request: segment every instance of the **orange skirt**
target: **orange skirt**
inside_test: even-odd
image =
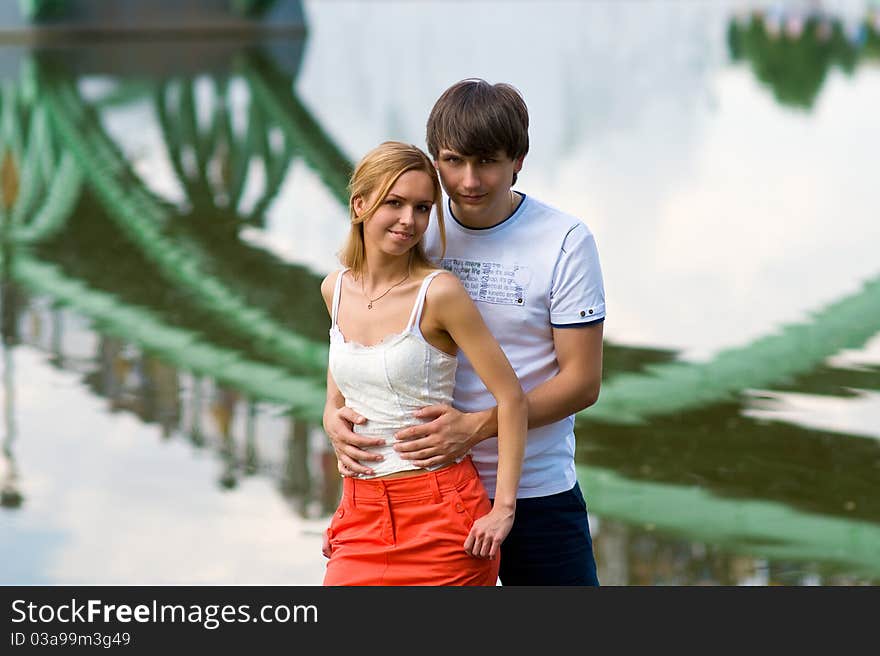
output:
[[[442,586],[465,585],[495,586],[501,557],[490,560],[468,556],[463,546],[475,518],[485,515],[491,510],[491,504],[469,456],[461,462],[437,471],[388,480],[344,478],[343,497],[327,531],[331,547],[331,553],[324,580],[326,586],[357,585],[375,585],[392,586],[419,585]]]

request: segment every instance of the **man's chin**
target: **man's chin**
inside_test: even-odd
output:
[[[472,197],[458,196],[458,204],[466,206],[477,206],[484,205],[488,198],[487,194],[479,197]]]

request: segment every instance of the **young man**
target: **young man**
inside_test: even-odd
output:
[[[527,107],[518,91],[509,85],[468,78],[452,86],[437,100],[427,123],[427,143],[448,197],[447,246],[441,265],[459,276],[517,373],[529,402],[529,431],[513,529],[502,546],[500,578],[503,585],[598,585],[585,504],[576,479],[574,456],[574,414],[597,401],[601,381],[603,324],[605,313],[603,281],[594,236],[580,220],[512,189],[529,148]],[[418,413],[427,423],[398,432],[396,449],[422,467],[448,463],[471,452],[489,496],[494,497],[497,456],[495,403],[466,358],[460,354],[453,406],[431,406]],[[327,407],[324,417],[325,428],[332,441],[344,476],[367,472],[370,455],[359,447],[373,443],[352,433],[351,424],[362,420],[351,410]],[[440,237],[433,220],[425,236],[428,255],[440,260]]]

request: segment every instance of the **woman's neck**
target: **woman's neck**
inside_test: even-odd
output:
[[[364,287],[368,291],[386,287],[399,282],[411,273],[413,260],[411,252],[398,256],[389,256],[384,253],[378,253],[372,256],[369,252],[366,256],[364,268],[362,274]]]

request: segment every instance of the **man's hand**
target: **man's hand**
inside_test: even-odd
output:
[[[412,461],[418,467],[431,467],[439,465],[450,464],[467,453],[473,445],[478,442],[477,435],[479,424],[479,413],[463,413],[446,404],[424,407],[415,412],[415,416],[428,422],[401,430],[393,436],[399,441],[394,446],[403,459]]]
[[[384,444],[384,439],[361,436],[353,432],[353,425],[363,423],[367,420],[350,408],[345,406],[338,408],[326,408],[323,419],[323,427],[329,438],[336,454],[339,473],[343,476],[351,477],[359,474],[373,475],[373,470],[357,461],[381,461],[384,457],[363,450],[364,447],[375,446]]]

